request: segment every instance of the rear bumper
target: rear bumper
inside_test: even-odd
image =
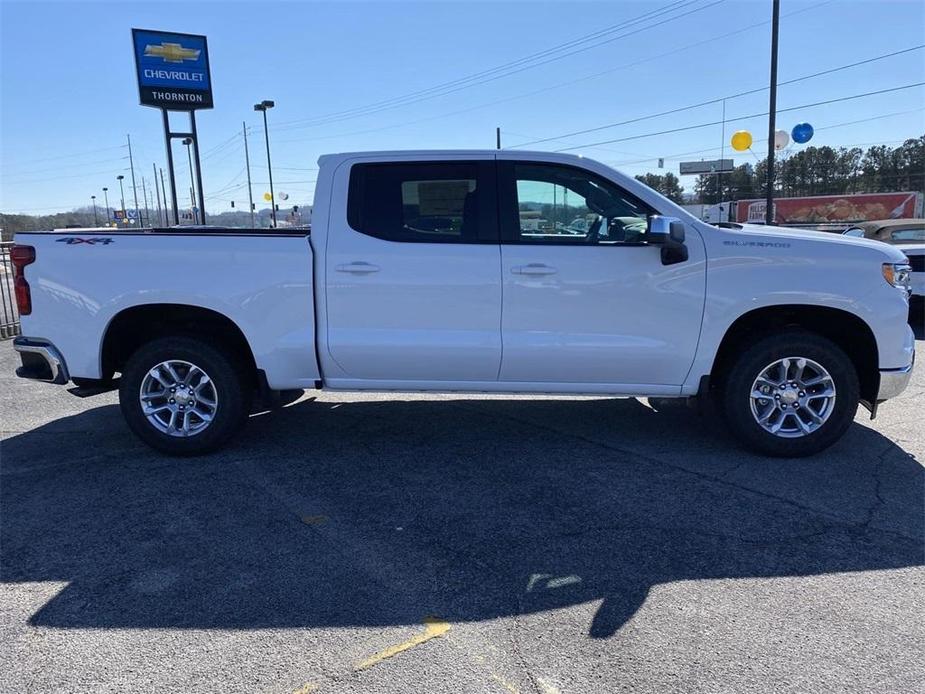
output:
[[[69,380],[69,374],[63,357],[56,347],[47,340],[20,336],[15,338],[13,342],[14,349],[19,352],[22,365],[16,369],[16,375],[22,378],[47,382],[60,385],[66,384]]]

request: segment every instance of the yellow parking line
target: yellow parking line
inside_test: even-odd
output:
[[[513,684],[502,677],[494,673],[490,673],[492,678],[497,682],[503,686],[505,690],[512,694],[520,694],[519,690]]]
[[[450,624],[436,617],[428,617],[423,620],[425,627],[423,632],[402,643],[387,648],[359,663],[355,669],[360,670],[369,668],[402,652],[435,638],[443,636],[450,628]]]

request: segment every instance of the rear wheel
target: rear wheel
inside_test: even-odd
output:
[[[125,419],[134,433],[146,443],[159,451],[173,455],[198,455],[217,449],[230,439],[243,425],[249,409],[248,388],[240,366],[233,356],[205,341],[188,337],[165,337],[149,342],[137,350],[127,361],[120,382],[120,405]]]
[[[723,408],[731,431],[749,448],[763,454],[778,457],[802,457],[812,455],[830,446],[841,437],[853,421],[859,402],[859,385],[854,365],[844,351],[828,339],[804,331],[790,331],[760,339],[735,360],[721,390]]]

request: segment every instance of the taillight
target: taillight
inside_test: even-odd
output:
[[[20,315],[29,315],[32,311],[30,286],[24,275],[24,268],[35,261],[35,247],[23,245],[14,245],[10,250],[10,258],[14,268],[14,288],[18,311]]]

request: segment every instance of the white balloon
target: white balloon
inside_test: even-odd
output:
[[[288,193],[282,192],[278,194],[279,199],[280,199],[284,201],[288,199],[289,197]]]
[[[789,135],[786,131],[780,130],[776,130],[774,137],[774,144],[775,150],[780,150],[786,147],[789,143],[790,139]]]

